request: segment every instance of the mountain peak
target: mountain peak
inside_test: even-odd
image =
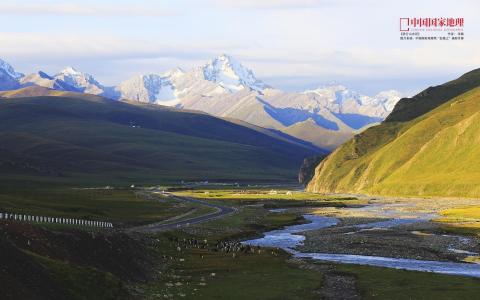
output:
[[[258,91],[265,89],[268,86],[256,78],[251,70],[243,66],[242,64],[232,57],[226,54],[221,54],[202,67],[203,72],[203,76],[206,80],[218,83],[220,85],[226,89],[232,91],[237,91],[246,88]]]
[[[104,87],[91,75],[86,73],[81,72],[71,66],[68,66],[53,77],[60,80],[65,82],[69,85],[83,92],[93,94],[103,94],[105,91]]]
[[[17,72],[14,69],[10,64],[5,61],[1,59],[0,60],[0,70],[3,70],[6,74],[14,79],[18,79],[24,76],[24,74]]]
[[[161,74],[162,77],[170,77],[175,78],[185,74],[185,71],[179,67],[176,67],[176,68],[169,70]]]
[[[231,64],[239,64],[238,61],[231,56],[227,54],[223,53],[221,54],[212,60],[224,61],[227,62]]]
[[[77,70],[73,67],[72,66],[68,66],[64,68],[60,73],[62,74],[77,75],[81,75],[82,73]]]

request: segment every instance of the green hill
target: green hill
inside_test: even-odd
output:
[[[437,196],[480,197],[480,132],[480,70],[477,69],[441,86],[430,88],[407,101],[400,102],[388,119],[380,125],[368,129],[355,137],[336,150],[318,165],[313,178],[306,189],[317,192],[359,193],[387,195],[420,196]]]
[[[117,182],[134,183],[158,182],[186,180],[236,180],[295,181],[299,167],[305,157],[321,151],[317,148],[269,135],[262,132],[202,113],[172,109],[155,105],[135,104],[108,100],[96,96],[71,93],[62,93],[51,96],[22,97],[33,93],[28,90],[3,93],[0,96],[15,98],[0,98],[0,177],[6,180],[38,180],[113,184]]]

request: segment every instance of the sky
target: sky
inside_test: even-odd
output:
[[[35,0],[15,1],[1,0],[0,8],[0,57],[14,66],[17,71],[28,73],[42,70],[53,75],[70,64],[81,71],[92,74],[105,85],[114,85],[137,74],[161,73],[175,67],[187,69],[204,64],[222,53],[229,54],[254,71],[255,75],[268,84],[287,91],[301,91],[333,82],[340,83],[360,92],[371,95],[383,90],[396,89],[407,97],[429,86],[443,83],[480,66],[480,0],[404,0],[400,1],[374,0],[125,0],[81,0],[77,1]],[[464,17],[464,41],[400,41],[399,22],[400,17]]]

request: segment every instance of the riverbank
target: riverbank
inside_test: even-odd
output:
[[[304,244],[299,250],[303,252],[316,252],[361,255],[381,256],[399,258],[446,261],[475,261],[474,257],[480,253],[480,237],[470,230],[462,230],[462,219],[459,218],[458,211],[469,211],[455,209],[459,207],[465,208],[472,207],[478,207],[480,200],[470,199],[455,199],[459,202],[453,202],[449,199],[380,198],[362,198],[369,204],[359,208],[323,208],[312,210],[314,214],[338,218],[340,222],[337,226],[314,231],[305,232],[306,239]],[[381,222],[370,226],[363,225],[376,221]],[[452,216],[455,211],[455,218],[446,219],[445,215]],[[393,224],[389,224],[387,220],[395,220]],[[468,223],[472,223],[471,217]]]

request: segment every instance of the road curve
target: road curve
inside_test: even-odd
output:
[[[176,196],[169,194],[171,198],[181,201],[211,207],[216,209],[216,212],[211,213],[195,217],[185,219],[177,221],[167,222],[169,223],[159,222],[141,226],[133,227],[126,230],[127,232],[131,232],[154,233],[174,229],[189,225],[196,224],[208,221],[225,216],[234,212],[236,210],[231,207],[214,204],[192,198]]]

